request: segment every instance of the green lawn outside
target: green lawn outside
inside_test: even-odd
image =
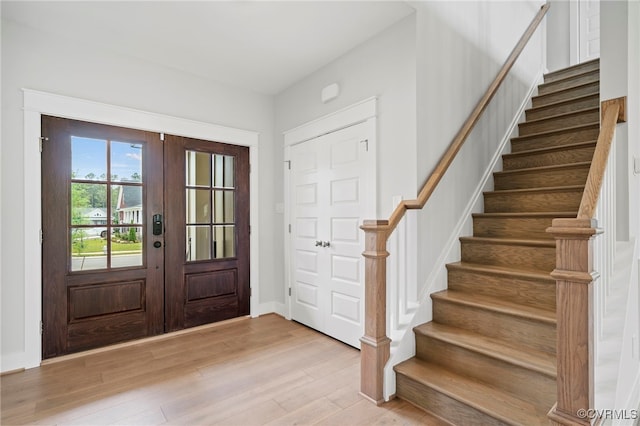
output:
[[[100,238],[90,238],[92,239],[85,238],[83,242],[83,247],[80,247],[80,240],[76,239],[73,244],[73,254],[79,255],[83,254],[96,253],[104,254],[104,248],[107,244],[107,240]],[[128,251],[142,251],[142,242],[115,242],[111,241],[111,249],[112,253],[117,254],[117,252]]]

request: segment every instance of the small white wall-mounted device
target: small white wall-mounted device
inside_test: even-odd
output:
[[[326,103],[336,98],[339,94],[340,88],[338,84],[334,83],[329,85],[322,89],[321,95],[321,99],[323,103]]]

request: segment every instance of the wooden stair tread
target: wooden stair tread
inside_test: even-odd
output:
[[[566,133],[578,130],[593,128],[599,128],[600,124],[599,122],[590,123],[573,126],[560,129],[530,134],[522,136],[519,136],[512,138],[512,141],[524,140],[549,136],[561,133]]]
[[[517,317],[536,321],[549,324],[556,324],[556,312],[544,309],[523,305],[491,297],[476,295],[470,295],[462,292],[449,290],[444,290],[432,294],[431,299],[462,305],[469,307],[473,307]]]
[[[587,108],[575,111],[564,113],[554,115],[538,119],[528,120],[519,124],[531,124],[540,123],[551,120],[561,118],[566,118],[575,115],[579,115],[584,113],[593,112],[599,111],[599,106],[594,108]]]
[[[539,92],[548,90],[550,88],[552,89],[556,86],[560,86],[564,88],[571,88],[582,84],[599,82],[600,72],[599,67],[594,69],[590,69],[574,74],[568,75],[554,79],[553,81],[545,81],[541,84],[538,85]],[[569,86],[565,86],[568,82]],[[550,91],[545,93],[551,93]]]
[[[573,91],[577,89],[588,87],[588,86],[599,85],[599,80],[594,80],[596,81],[592,81],[574,85],[575,86],[557,88],[559,90],[552,90],[552,91],[537,95],[532,97],[533,100],[541,99],[541,98],[554,96],[560,94],[564,92],[568,92]],[[577,76],[572,76],[563,80],[568,80]],[[553,82],[555,83],[559,82],[560,80]],[[575,98],[569,98],[572,100]],[[580,97],[584,95],[580,95]]]
[[[472,236],[468,236],[466,237],[460,237],[460,242],[494,244],[505,245],[517,245],[537,247],[555,247],[555,240],[537,239],[511,238],[480,237]]]
[[[533,188],[519,189],[497,190],[484,192],[485,195],[492,194],[496,195],[501,194],[505,194],[512,193],[516,194],[520,193],[521,194],[529,192],[529,193],[538,192],[556,192],[569,191],[584,188],[584,185],[573,185],[571,186],[561,186],[549,187]]]
[[[589,168],[592,162],[575,162],[577,163],[572,163],[557,165],[540,166],[534,167],[516,169],[500,171],[493,174],[499,176],[520,174],[525,173],[540,172],[558,170],[577,168]]]
[[[574,98],[567,100],[563,100],[547,104],[540,106],[532,107],[527,109],[526,112],[532,112],[550,109],[557,107],[574,103],[574,102],[586,100],[590,98],[599,98],[599,94],[590,94],[588,95],[578,96]]]
[[[593,141],[584,142],[568,144],[561,145],[550,147],[541,148],[521,151],[505,154],[502,156],[507,158],[522,157],[539,154],[557,151],[561,151],[584,147],[595,146],[597,141],[593,140]]]
[[[553,79],[554,77],[565,74],[576,70],[588,68],[593,65],[597,65],[595,64],[598,63],[598,68],[594,68],[599,70],[599,64],[600,58],[595,59],[591,60],[580,63],[567,67],[544,74],[545,83],[548,79],[554,81],[558,81]],[[577,75],[582,74],[581,72],[572,75]],[[587,73],[591,71],[586,71],[583,73]],[[561,80],[562,78],[557,79]]]
[[[549,273],[539,271],[518,269],[502,266],[473,263],[461,261],[447,264],[446,267],[451,270],[455,269],[484,274],[507,276],[520,279],[528,279],[533,280],[546,281],[551,284],[555,284],[555,279],[552,278]]]
[[[599,66],[584,66],[579,64],[583,69],[566,69],[556,73],[544,75],[544,81],[538,86],[547,86],[553,84],[561,84],[577,80],[584,79],[585,77],[593,79],[595,77],[599,82],[600,70]]]
[[[577,217],[577,211],[573,212],[507,212],[485,213],[473,213],[472,216],[482,218],[480,217],[495,218],[550,218],[572,218]]]
[[[394,367],[396,372],[412,379],[421,384],[432,388],[479,411],[509,424],[523,425],[546,424],[546,413],[538,413],[534,405],[515,396],[453,372],[437,365],[416,358],[412,358]]]
[[[507,363],[538,372],[552,378],[556,378],[556,357],[548,353],[534,350],[530,348],[522,349],[502,340],[481,335],[471,331],[448,325],[436,323],[432,321],[415,327],[413,332],[479,353],[489,357],[501,360]]]

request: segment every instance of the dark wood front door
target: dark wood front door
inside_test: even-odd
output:
[[[165,142],[166,234],[166,252],[167,258],[165,295],[166,301],[166,329],[171,331],[249,314],[249,148],[168,135]]]
[[[248,149],[169,136],[163,144],[161,134],[58,118],[43,116],[42,189],[43,265],[43,359],[243,315],[249,314]],[[209,157],[210,180],[206,183],[203,156]]]

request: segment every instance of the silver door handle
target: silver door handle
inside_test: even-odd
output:
[[[316,247],[321,246],[323,246],[323,242],[321,241],[316,241],[315,244]]]
[[[322,242],[322,247],[330,247],[330,243],[329,241],[326,241]]]

